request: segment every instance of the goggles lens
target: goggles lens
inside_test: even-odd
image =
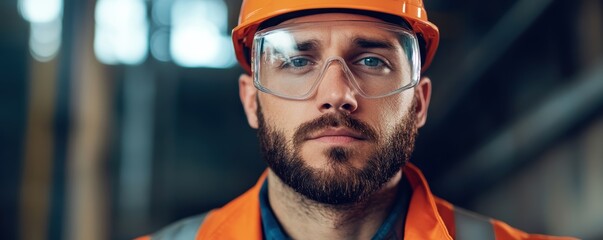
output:
[[[252,68],[254,72],[254,84],[261,91],[285,98],[301,100],[309,98],[318,86],[322,79],[326,78],[337,71],[341,76],[346,78],[351,86],[362,96],[368,98],[377,98],[392,95],[413,87],[418,83],[420,71],[420,56],[417,39],[414,33],[402,27],[382,22],[352,21],[328,21],[287,24],[265,29],[255,34],[252,52]]]

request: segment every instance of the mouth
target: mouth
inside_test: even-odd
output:
[[[327,128],[329,129],[321,130],[309,135],[305,140],[310,141],[314,140],[315,141],[323,142],[324,143],[341,144],[367,140],[367,138],[362,134],[349,129],[343,128]]]

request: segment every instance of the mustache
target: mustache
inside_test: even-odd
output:
[[[293,141],[294,145],[297,145],[304,141],[308,135],[316,131],[331,127],[343,127],[348,128],[361,134],[369,141],[377,141],[378,136],[375,130],[368,124],[354,118],[347,114],[341,113],[330,113],[321,116],[315,119],[305,123],[301,124],[296,130],[293,137]]]

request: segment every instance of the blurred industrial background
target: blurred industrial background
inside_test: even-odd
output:
[[[220,206],[250,187],[265,167],[260,157],[255,132],[247,126],[238,98],[237,79],[242,70],[235,62],[229,33],[236,23],[241,0],[2,0],[0,6],[0,239],[127,239],[149,233],[175,220]],[[460,0],[456,1],[426,0],[429,17],[441,30],[441,44],[432,67],[427,73],[434,81],[434,91],[427,126],[421,130],[413,160],[424,171],[436,194],[456,204],[505,221],[526,231],[575,236],[587,239],[603,239],[603,72],[603,0]]]

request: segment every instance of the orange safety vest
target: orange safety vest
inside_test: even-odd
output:
[[[484,217],[454,206],[445,200],[433,196],[425,179],[420,170],[412,164],[407,164],[403,174],[411,185],[413,192],[405,223],[404,238],[414,240],[450,240],[454,239],[469,240],[496,240],[549,240],[576,239],[569,237],[557,237],[534,234],[529,234],[511,227],[500,221]],[[223,207],[209,212],[205,214],[186,219],[171,225],[153,235],[141,237],[135,240],[178,239],[243,239],[250,240],[255,239],[259,240],[263,238],[260,212],[259,191],[266,177],[266,172],[263,173],[255,186]]]

